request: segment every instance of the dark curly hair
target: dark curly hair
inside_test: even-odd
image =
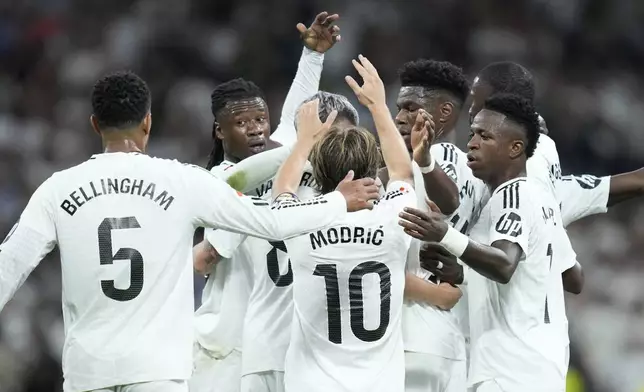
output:
[[[92,110],[100,129],[108,129],[123,130],[140,124],[151,109],[151,95],[146,82],[133,72],[127,71],[121,71],[106,75],[97,81],[92,89],[91,98]]]
[[[505,61],[492,63],[488,65],[479,72],[478,76],[480,80],[489,85],[492,89],[492,94],[503,93],[508,93],[517,95],[532,102],[535,100],[536,90],[533,76],[528,69],[514,62]]]
[[[538,116],[532,102],[516,94],[494,94],[485,101],[484,108],[485,109],[501,113],[513,121],[522,126],[526,133],[527,143],[525,148],[525,152],[528,158],[532,156],[536,148],[540,134]]]
[[[398,72],[402,87],[413,86],[418,86],[430,89],[437,89],[447,91],[462,105],[466,100],[470,90],[470,86],[461,68],[447,61],[439,61],[423,59],[406,62]]]
[[[262,98],[265,102],[265,93],[254,83],[241,78],[236,78],[218,85],[213,91],[211,95],[211,110],[216,122],[218,115],[228,102],[246,99],[257,98]],[[209,156],[209,160],[206,168],[209,170],[218,165],[224,160],[223,141],[216,137],[215,130],[215,124],[213,124],[212,139],[213,137],[213,147]]]

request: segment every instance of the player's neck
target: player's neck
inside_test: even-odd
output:
[[[525,163],[522,165],[511,165],[507,166],[504,170],[500,172],[495,176],[489,179],[486,183],[490,190],[492,192],[500,186],[506,182],[516,178],[525,177],[526,173]]]
[[[103,153],[126,152],[137,152],[141,153],[143,150],[133,139],[125,137],[117,138],[103,137]]]
[[[450,128],[444,130],[439,134],[434,143],[448,143],[455,144],[456,140],[456,133],[454,128]]]
[[[240,162],[242,160],[237,158],[236,158],[226,152],[224,152],[224,161],[229,161],[227,162],[235,163],[235,164]]]

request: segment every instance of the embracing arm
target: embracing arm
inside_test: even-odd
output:
[[[406,272],[405,283],[404,297],[408,300],[427,303],[443,310],[451,310],[462,296],[462,290],[447,283],[442,283],[438,285],[428,282],[412,273]]]
[[[583,270],[580,264],[578,262],[572,267],[562,273],[562,277],[563,285],[565,291],[574,294],[580,294],[582,291],[585,282],[585,278]]]

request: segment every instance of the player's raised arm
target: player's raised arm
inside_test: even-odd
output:
[[[455,154],[443,154],[443,159],[439,161],[435,156],[435,152],[444,148],[438,145],[433,145],[435,134],[435,127],[432,116],[423,109],[419,109],[416,121],[411,130],[411,143],[413,150],[413,158],[420,168],[426,193],[429,198],[436,203],[436,204],[445,215],[450,215],[459,207],[460,203],[459,191],[457,184],[457,176],[455,164],[449,160]],[[446,168],[450,173],[445,172]]]
[[[231,187],[240,192],[245,194],[274,177],[281,166],[291,153],[292,146],[282,146],[250,156],[222,173],[222,179],[226,181]]]
[[[295,202],[288,205],[271,208],[268,202],[260,198],[245,196],[207,171],[197,166],[185,165],[179,180],[182,180],[189,191],[187,195],[191,201],[190,206],[195,222],[195,227],[212,227],[271,240],[282,240],[297,235],[320,229],[344,217],[347,211],[355,211],[369,207],[368,200],[374,199],[379,192],[373,180],[362,179],[355,181],[345,180],[338,185],[337,190],[326,195],[304,202]]]
[[[330,129],[332,124],[338,112],[333,111],[328,117],[324,125],[320,120],[318,113],[319,100],[316,99],[301,106],[298,113],[297,123],[299,131],[297,141],[291,153],[279,170],[273,185],[272,193],[274,201],[283,196],[294,198],[298,189],[304,167],[311,151],[316,142]]]
[[[372,63],[365,57],[360,54],[359,61],[353,60],[353,65],[363,79],[362,87],[351,76],[346,76],[346,81],[358,98],[360,102],[370,110],[376,127],[385,164],[387,168],[390,181],[404,181],[414,186],[411,160],[403,139],[397,129],[387,106],[384,85]]]
[[[493,209],[492,215],[493,222],[504,223],[491,228],[491,245],[484,245],[472,240],[444,222],[442,214],[438,213],[436,204],[429,202],[430,213],[412,208],[407,208],[400,215],[401,219],[400,224],[410,236],[428,242],[438,242],[454,255],[480,274],[494,281],[504,284],[509,282],[519,262],[524,256],[524,249],[527,249],[528,229],[522,229],[520,215],[515,211],[510,211],[506,208]],[[519,217],[513,221],[501,222],[501,220],[514,218],[515,216]],[[506,224],[510,225],[509,230],[505,230]],[[519,224],[518,228],[513,226],[517,223]]]
[[[302,23],[297,23],[297,29],[305,46],[301,56],[296,74],[284,102],[278,127],[270,138],[284,146],[290,146],[296,141],[295,116],[296,112],[301,103],[318,91],[321,74],[323,68],[324,54],[337,43],[341,41],[340,28],[335,23],[339,19],[339,15],[323,12],[318,14],[312,24],[308,28]]]
[[[48,195],[49,179],[35,191],[19,220],[4,240],[0,247],[0,311],[12,297],[16,291],[24,282],[31,272],[39,263],[55,246],[57,242],[54,214],[55,207],[51,205]]]

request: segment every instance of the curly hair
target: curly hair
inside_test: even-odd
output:
[[[265,94],[256,84],[251,81],[246,80],[242,78],[236,78],[218,85],[213,91],[211,95],[211,110],[216,122],[221,110],[226,107],[226,104],[232,101],[255,98],[262,98],[265,102]],[[224,157],[223,141],[215,136],[215,124],[213,124],[213,130],[212,134],[213,142],[213,147],[209,156],[209,160],[206,167],[209,170],[218,165],[223,161]]]
[[[127,71],[121,71],[106,75],[97,81],[93,87],[91,94],[92,110],[100,129],[123,130],[140,124],[151,109],[151,95],[146,82],[133,72]]]
[[[439,61],[423,59],[406,62],[398,72],[400,81],[403,87],[412,86],[418,86],[430,89],[444,90],[449,93],[462,105],[466,100],[470,90],[470,86],[461,68],[447,61]]]
[[[484,109],[494,111],[504,115],[521,126],[525,130],[527,141],[525,152],[528,158],[532,156],[536,148],[540,133],[538,116],[532,102],[516,94],[496,94],[489,97],[485,102]]]

